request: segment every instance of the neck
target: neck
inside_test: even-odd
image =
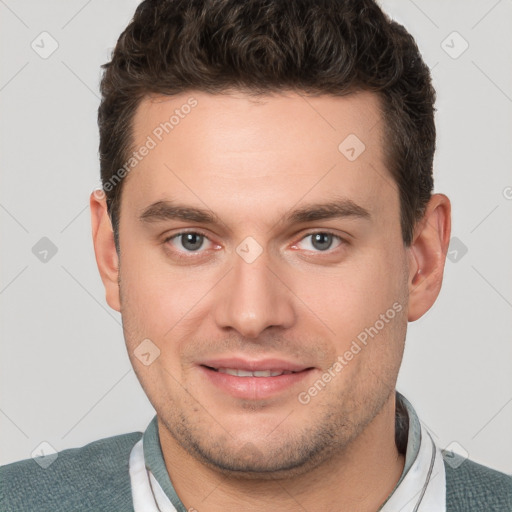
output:
[[[162,423],[158,420],[160,440],[167,470],[177,494],[188,510],[206,510],[213,512],[242,509],[248,512],[275,509],[282,511],[313,510],[329,510],[359,512],[376,511],[393,491],[404,469],[404,457],[398,452],[395,442],[395,397],[394,392],[380,412],[361,434],[339,453],[335,453],[331,458],[308,472],[291,478],[261,479],[244,479],[227,477],[200,462],[181,448]]]

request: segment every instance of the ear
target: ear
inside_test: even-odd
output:
[[[119,258],[115,247],[113,230],[110,218],[108,214],[106,202],[106,196],[102,190],[94,190],[90,197],[90,204],[92,228],[93,241],[97,265],[106,291],[106,300],[110,307],[117,311],[120,311],[120,300],[118,279],[119,273]]]
[[[412,245],[408,248],[409,264],[409,299],[408,320],[412,322],[420,318],[432,307],[441,289],[446,255],[450,239],[451,227],[451,207],[450,200],[444,194],[434,194],[428,203],[423,218],[416,224]]]

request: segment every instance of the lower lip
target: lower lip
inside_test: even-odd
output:
[[[299,372],[272,377],[240,377],[212,370],[204,366],[198,367],[208,379],[217,387],[236,398],[251,400],[259,400],[269,398],[279,393],[287,390],[301,383],[314,369],[307,369]]]

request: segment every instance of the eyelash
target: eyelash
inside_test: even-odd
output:
[[[321,234],[330,235],[340,243],[333,249],[330,248],[325,251],[307,251],[309,252],[313,252],[317,254],[331,254],[337,250],[340,246],[349,244],[348,242],[340,236],[335,233],[328,230],[320,230],[307,233],[297,242],[292,245],[293,249],[301,242],[307,238],[315,235],[316,234]],[[168,244],[172,240],[187,234],[191,234],[200,235],[211,243],[213,243],[206,234],[198,230],[194,231],[184,231],[171,235],[164,240],[164,243]],[[188,259],[197,257],[203,254],[204,251],[198,250],[199,251],[173,250],[173,252],[177,253],[179,258],[186,258]]]

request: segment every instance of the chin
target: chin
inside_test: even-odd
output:
[[[285,479],[302,475],[310,471],[321,464],[325,463],[339,451],[334,449],[334,445],[343,446],[343,442],[331,436],[316,432],[305,432],[292,436],[289,431],[278,439],[269,440],[264,438],[251,442],[237,441],[222,431],[215,441],[210,430],[208,437],[202,433],[188,429],[184,430],[181,424],[173,434],[174,439],[193,457],[213,470],[230,478],[253,480],[268,480]]]

